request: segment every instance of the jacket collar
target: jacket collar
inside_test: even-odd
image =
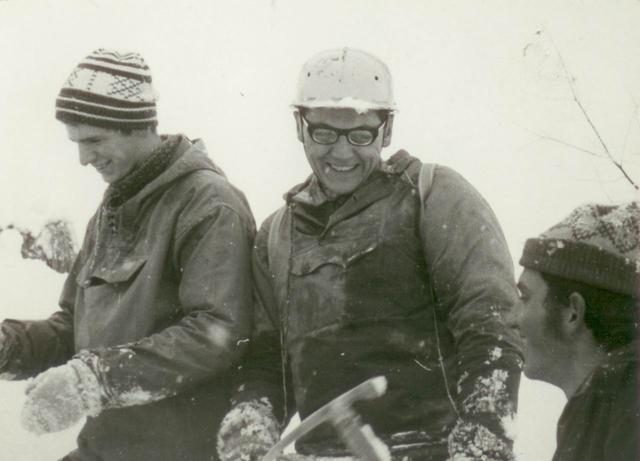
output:
[[[293,202],[316,207],[320,206],[332,200],[326,195],[314,173],[302,183],[295,186],[284,195],[285,202]],[[380,168],[372,173],[351,195],[351,197],[362,195],[361,191],[369,188],[371,183],[375,181],[379,177],[381,173],[388,175],[399,175],[405,172],[414,161],[418,160],[404,150],[399,150],[386,161],[381,162]]]
[[[606,359],[594,369],[578,388],[571,398],[573,398],[586,392],[596,378],[622,369],[631,365],[636,371],[638,364],[638,356],[640,349],[640,340],[637,339],[629,344],[609,352]],[[617,393],[620,389],[603,388],[599,392]]]
[[[393,176],[403,174],[416,159],[402,149],[387,160],[382,162],[380,168],[372,173],[356,190],[347,196],[343,196],[333,200],[341,203],[330,217],[325,228],[325,232],[334,224],[348,218],[393,192],[394,186]],[[299,204],[311,211],[320,207],[331,201],[322,188],[316,176],[312,174],[302,183],[294,187],[285,194],[284,198],[287,203]],[[313,219],[310,214],[306,219]],[[299,212],[308,215],[303,210]]]
[[[125,202],[121,208],[123,215],[123,221],[128,222],[135,217],[143,201],[151,195],[167,187],[173,182],[183,176],[198,170],[208,170],[213,171],[222,176],[226,177],[223,172],[218,166],[214,164],[208,156],[206,148],[202,140],[198,139],[191,141],[184,135],[178,135],[180,139],[177,146],[172,160],[166,169],[155,178],[147,184],[136,194]]]

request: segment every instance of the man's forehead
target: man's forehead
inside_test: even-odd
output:
[[[113,134],[115,131],[102,128],[84,124],[65,124],[69,139],[75,142],[93,138],[105,137]]]

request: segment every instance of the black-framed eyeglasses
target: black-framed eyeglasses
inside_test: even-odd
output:
[[[319,144],[328,145],[336,143],[340,136],[344,135],[350,144],[357,146],[367,146],[373,143],[379,135],[380,128],[384,126],[387,120],[384,120],[378,127],[371,127],[363,126],[350,129],[340,129],[324,124],[315,124],[309,123],[305,117],[301,115],[302,120],[307,124],[307,131],[312,140]]]

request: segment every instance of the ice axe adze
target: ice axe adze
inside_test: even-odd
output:
[[[339,396],[316,411],[303,420],[299,425],[272,447],[261,461],[275,461],[286,447],[321,424],[327,422],[331,423],[343,441],[356,459],[366,461],[390,461],[389,451],[385,444],[376,437],[369,425],[365,425],[352,407],[353,403],[357,401],[378,398],[386,392],[387,382],[385,376],[379,376],[367,380]]]

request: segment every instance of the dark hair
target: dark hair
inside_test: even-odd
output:
[[[143,130],[148,131],[154,134],[157,134],[157,125],[153,125],[145,128],[140,129],[140,128],[136,129],[120,128],[114,130],[118,132],[120,132],[119,133],[127,136],[131,135],[134,131],[139,131]]]
[[[631,343],[637,337],[638,329],[638,299],[631,296],[614,292],[571,280],[547,274],[541,273],[542,277],[548,285],[547,301],[551,300],[556,304],[567,305],[569,296],[575,292],[579,293],[585,301],[586,306],[585,317],[585,323],[592,332],[596,341],[608,352]],[[545,302],[547,309],[552,310],[553,306]]]
[[[131,128],[106,128],[112,131],[116,131],[116,132],[121,134],[127,136],[131,135],[134,131],[147,130],[153,134],[157,134],[157,124],[153,124],[145,128],[129,129]],[[79,122],[71,121],[64,121],[65,125],[76,127],[81,124]]]

